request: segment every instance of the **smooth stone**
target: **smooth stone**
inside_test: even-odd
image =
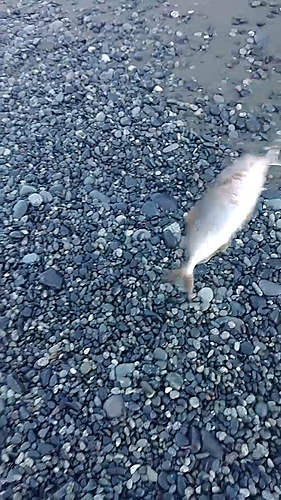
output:
[[[39,256],[35,253],[30,253],[25,255],[22,260],[25,264],[33,264],[39,260]]]
[[[103,122],[105,120],[106,116],[104,112],[103,111],[99,111],[101,112],[98,112],[95,118],[96,121],[99,122]]]
[[[7,386],[15,392],[15,393],[22,394],[24,390],[24,387],[22,383],[18,378],[16,374],[8,374],[7,377]]]
[[[27,196],[31,194],[36,192],[36,188],[32,186],[27,184],[23,184],[21,187],[20,192],[20,196]]]
[[[43,198],[40,194],[36,193],[33,193],[28,196],[28,199],[31,205],[36,208],[43,204],[44,202]]]
[[[250,119],[246,120],[246,126],[247,130],[251,132],[251,133],[255,133],[260,131],[260,123],[254,118],[248,118]]]
[[[167,193],[154,193],[151,197],[152,201],[158,205],[161,209],[169,211],[173,211],[177,210],[177,202],[175,198],[171,195]]]
[[[26,213],[28,209],[28,203],[24,200],[18,200],[18,201],[13,208],[13,218],[17,219],[21,219]]]
[[[9,322],[9,318],[6,316],[0,316],[0,331],[1,329],[4,330],[6,328]]]
[[[181,388],[183,384],[183,379],[181,375],[175,372],[169,372],[166,378],[167,383],[174,389],[178,390],[181,389]]]
[[[50,30],[56,31],[63,27],[63,22],[59,20],[56,20],[54,21],[50,24],[49,29]]]
[[[258,402],[255,406],[255,410],[256,414],[260,416],[261,418],[265,418],[267,416],[268,412],[268,407],[266,403],[262,402]]]
[[[274,210],[281,210],[281,198],[279,199],[267,199],[266,198],[265,203],[268,207],[273,209]]]
[[[144,203],[141,209],[141,212],[147,216],[149,217],[153,217],[159,215],[159,211],[157,207],[154,202],[150,201],[148,201]]]
[[[179,144],[178,143],[175,143],[171,144],[163,149],[163,153],[169,153],[173,151],[174,151],[179,148]]]
[[[43,199],[43,200],[45,203],[49,203],[52,202],[53,198],[52,194],[49,191],[43,190],[39,192],[41,193],[40,194]]]
[[[81,373],[86,375],[87,374],[92,370],[92,363],[87,361],[86,361],[84,362],[83,362],[80,368]]]
[[[108,203],[110,202],[110,198],[108,196],[97,190],[92,190],[90,193],[91,198],[95,199],[100,202],[103,203]]]
[[[151,385],[146,381],[142,381],[141,384],[142,389],[147,398],[152,398],[154,396],[155,392],[155,391]]]
[[[116,366],[115,369],[116,379],[119,380],[133,373],[135,367],[134,363],[124,363]]]
[[[163,349],[159,347],[157,347],[154,351],[154,358],[157,360],[166,360],[168,356],[166,351]]]
[[[188,440],[187,436],[180,432],[177,432],[175,436],[175,442],[178,447],[183,448],[187,448],[189,445],[189,438]]]
[[[259,281],[259,286],[263,293],[267,296],[276,296],[281,295],[281,284],[269,281],[270,280],[267,280],[263,279]]]
[[[109,418],[117,418],[121,417],[124,412],[125,407],[124,405],[124,401],[121,395],[113,395],[108,397],[104,403],[103,407],[105,412]]]
[[[191,397],[189,401],[191,406],[193,407],[191,408],[198,408],[200,406],[200,402],[198,398],[199,397],[194,396],[196,397]]]

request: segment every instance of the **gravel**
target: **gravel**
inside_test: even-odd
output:
[[[188,15],[157,2],[159,17],[147,16],[141,3],[112,7],[103,2],[71,19],[56,4],[39,1],[1,12],[3,76],[1,83],[1,127],[0,168],[1,229],[0,386],[1,499],[72,499],[95,500],[124,498],[213,500],[254,498],[277,499],[281,498],[281,428],[280,409],[281,345],[280,286],[281,234],[280,191],[275,180],[257,206],[257,216],[238,235],[227,250],[196,269],[194,301],[189,305],[182,290],[161,279],[168,268],[179,266],[184,256],[184,215],[214,175],[242,149],[240,139],[257,144],[272,137],[274,105],[246,112],[238,99],[230,102],[219,89],[213,96],[197,82],[176,75],[180,51],[205,51],[212,44],[213,30],[201,33]],[[248,33],[243,19],[235,18],[234,25],[244,24],[240,34],[245,43],[237,57],[241,64],[250,64],[256,77],[268,71],[262,39]],[[194,92],[192,101],[178,99],[177,88]],[[196,33],[191,39],[181,32],[186,24]],[[198,130],[190,130],[191,116],[198,118]],[[237,138],[237,152],[228,144],[228,137]],[[251,2],[255,12],[260,11],[258,2]],[[270,16],[274,5],[263,6]],[[98,17],[103,8],[107,16]]]

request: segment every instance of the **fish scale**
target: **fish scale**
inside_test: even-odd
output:
[[[269,150],[265,156],[260,156],[245,154],[226,167],[217,177],[191,209],[185,219],[187,239],[186,254],[186,263],[179,269],[171,270],[165,281],[175,281],[176,277],[184,280],[188,298],[193,298],[194,276],[194,269],[199,263],[207,262],[216,254],[230,245],[233,237],[251,218],[264,185],[270,165],[275,161],[280,150],[279,139]]]

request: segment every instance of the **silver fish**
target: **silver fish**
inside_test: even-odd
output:
[[[227,249],[236,233],[242,229],[244,225],[250,221],[263,188],[269,168],[278,157],[280,146],[276,143],[269,150],[265,156],[246,154],[237,159],[230,165],[225,168],[210,185],[202,196],[191,209],[185,219],[187,242],[187,260],[183,267],[170,271],[165,281],[173,282],[178,278],[183,279],[186,291],[189,299],[193,298],[194,278],[194,269],[200,263],[206,263],[216,254]]]

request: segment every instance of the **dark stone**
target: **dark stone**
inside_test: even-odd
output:
[[[247,130],[251,132],[251,133],[255,133],[260,131],[260,124],[257,119],[253,118],[248,118],[250,119],[246,120],[246,126]]]
[[[175,441],[177,446],[184,449],[188,447],[190,443],[188,437],[181,433],[182,432],[177,432],[175,436]]]
[[[222,460],[224,453],[223,449],[219,441],[209,432],[203,429],[201,432],[202,447],[202,451],[208,452],[209,453],[214,457],[219,459]]]
[[[169,230],[165,230],[162,234],[163,240],[167,248],[172,249],[176,248],[178,245],[178,239],[174,233],[173,233]]]
[[[156,193],[151,196],[153,202],[157,205],[164,210],[170,211],[174,211],[177,210],[177,202],[175,198],[171,195],[167,193]]]
[[[194,454],[199,452],[201,448],[201,443],[200,434],[198,428],[194,426],[190,426],[188,433],[188,436],[190,444],[191,450]]]
[[[6,316],[0,316],[0,330],[5,330],[9,322],[9,318]]]
[[[246,341],[245,341],[241,343],[240,347],[240,351],[242,354],[249,355],[253,354],[254,348],[254,347],[250,342]]]
[[[39,275],[39,279],[40,283],[48,287],[58,290],[60,290],[62,286],[63,278],[59,272],[52,268],[50,268],[43,272]]]
[[[142,206],[141,210],[145,215],[149,217],[153,217],[159,215],[159,211],[157,208],[157,207],[154,202],[150,201],[148,201]]]

